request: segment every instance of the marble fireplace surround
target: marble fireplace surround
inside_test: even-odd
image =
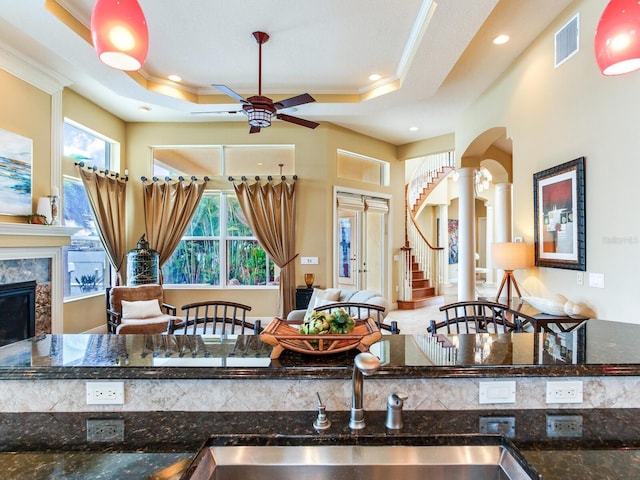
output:
[[[69,245],[71,236],[79,229],[67,227],[0,223],[0,262],[8,260],[43,259],[49,260],[49,275],[50,281],[48,287],[50,291],[50,333],[63,333],[63,306],[62,245]],[[18,281],[31,280],[29,277],[19,279],[8,279],[7,283]],[[47,285],[42,285],[41,289],[46,295]]]

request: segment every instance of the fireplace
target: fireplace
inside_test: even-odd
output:
[[[36,281],[28,281],[15,283],[0,285],[0,346],[6,345],[12,343],[34,336],[35,332],[35,301]]]

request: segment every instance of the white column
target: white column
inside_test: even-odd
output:
[[[485,260],[486,258],[485,266],[486,270],[485,285],[495,285],[495,276],[491,254],[491,246],[494,241],[495,236],[494,233],[495,228],[494,211],[494,205],[488,203],[486,206],[486,239]]]
[[[449,254],[448,229],[448,203],[443,205],[439,205],[439,211],[440,227],[438,244],[443,247],[443,260],[444,264],[442,267],[442,285],[449,285]]]
[[[510,242],[512,238],[512,184],[508,183],[503,183],[495,185],[495,235],[494,242]]]
[[[510,242],[512,239],[512,184],[508,183],[502,183],[495,186],[495,235],[494,242]],[[496,279],[502,280],[504,273],[502,269],[495,271]]]
[[[470,168],[464,168],[457,170],[460,174],[458,182],[459,186],[459,213],[458,218],[459,222],[458,241],[458,301],[476,300],[475,285],[475,206],[474,183],[474,169]]]

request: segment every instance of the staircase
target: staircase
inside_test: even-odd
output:
[[[411,289],[412,296],[411,300],[398,300],[398,310],[411,310],[428,306],[444,304],[444,296],[440,295],[436,295],[436,291],[435,287],[431,286],[431,281],[426,278],[424,271],[420,269],[419,263],[415,261],[415,257],[411,256],[411,278],[412,276]]]
[[[453,153],[447,153],[428,157],[425,161],[416,171],[408,185],[406,191],[405,207],[406,211],[405,228],[405,246],[403,250],[405,257],[401,270],[401,277],[404,283],[402,291],[397,303],[400,310],[410,310],[427,306],[444,304],[444,296],[438,294],[438,283],[442,276],[443,260],[443,249],[439,247],[433,247],[422,232],[415,220],[420,213],[428,196],[439,183],[444,180],[453,168]],[[435,279],[435,286],[432,286],[432,279]]]

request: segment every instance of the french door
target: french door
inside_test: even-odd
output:
[[[387,241],[387,220],[389,208],[389,203],[388,199],[367,195],[344,192],[337,192],[335,218],[337,219],[335,244],[334,249],[336,262],[334,272],[335,279],[334,284],[341,289],[370,289],[384,294],[385,266],[385,256]]]

